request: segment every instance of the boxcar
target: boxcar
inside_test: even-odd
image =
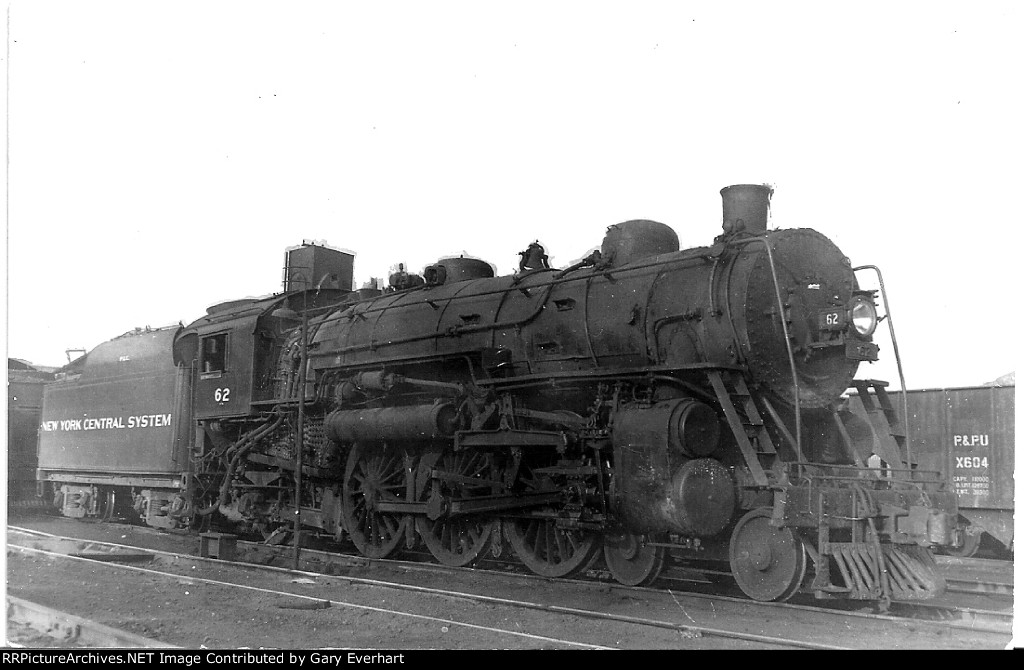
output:
[[[8,468],[8,508],[31,506],[35,501],[35,488],[37,433],[40,423],[44,383],[54,380],[53,368],[41,368],[20,360],[8,358],[8,407],[7,448]]]
[[[955,553],[966,556],[976,554],[983,541],[998,551],[1013,551],[1014,472],[1015,449],[1014,438],[1015,385],[912,390],[906,393],[909,413],[911,449],[920,468],[942,470],[958,496],[963,543]],[[900,407],[902,393],[893,393],[895,406]]]

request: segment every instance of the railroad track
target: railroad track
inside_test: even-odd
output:
[[[947,592],[951,594],[1013,596],[1012,573],[1007,574],[1007,566],[1012,566],[1012,562],[998,559],[964,558],[937,556],[936,560],[947,584]],[[385,559],[368,559],[352,549],[339,545],[326,552],[303,547],[302,554],[323,557],[324,563],[343,562],[353,565],[424,563],[440,570],[449,570],[447,566],[438,565],[429,552],[412,550],[402,552],[403,560]],[[676,569],[669,568],[658,583],[686,583],[686,589],[721,590],[723,584],[729,584],[733,581],[729,573],[714,570]],[[537,578],[516,561],[496,559],[486,553],[476,564],[477,568],[500,570],[504,573],[517,572],[532,578]],[[166,531],[124,523],[123,525],[134,533],[167,534],[191,534],[191,531]],[[977,617],[967,610],[962,618],[949,611],[934,617],[949,620],[960,618],[969,623],[975,622]],[[279,566],[285,563],[291,550],[288,545],[279,545]],[[259,542],[237,540],[238,546],[267,549],[268,545]],[[895,609],[905,613],[913,612],[915,603],[896,604]],[[613,581],[608,573],[599,571],[587,571],[602,581]],[[916,608],[925,612],[935,608],[924,605]],[[997,620],[1005,618],[996,613],[989,617]],[[948,605],[939,607],[948,611]],[[106,522],[109,526],[118,522]]]
[[[346,565],[389,565],[443,572],[455,570],[486,571],[498,571],[507,576],[516,575],[525,581],[542,582],[547,580],[528,571],[517,562],[486,557],[478,561],[474,568],[453,568],[437,564],[429,552],[403,551],[404,559],[369,559],[357,553],[337,550],[325,551],[303,548],[301,554],[314,557],[325,565],[338,561]],[[981,625],[995,631],[1012,624],[1012,611],[996,610],[951,604],[913,601],[889,603],[888,609],[879,614],[889,613],[898,617],[961,623],[966,627],[974,629]],[[695,592],[722,598],[722,590],[733,592],[740,602],[751,602],[748,598],[729,586],[733,580],[727,572],[679,567],[669,567],[650,589],[632,589],[636,591],[669,592],[673,583],[691,594]],[[1012,580],[1000,574],[974,578],[958,578],[946,570],[947,592],[951,594],[986,594],[1012,597]],[[599,582],[624,590],[630,589],[620,585],[606,571],[590,569],[586,573],[587,577],[579,579],[564,579],[559,581],[583,585]],[[804,594],[790,602],[825,609],[850,610],[840,601],[833,601],[831,605]],[[293,548],[281,545],[277,553],[279,566],[293,560]],[[983,561],[977,564],[994,572],[1005,572],[1005,561]],[[238,545],[258,551],[267,549],[265,544],[239,540]],[[852,603],[853,608],[863,609],[865,603]]]
[[[1013,597],[1013,587],[1012,562],[1003,560],[972,558],[958,558],[941,556],[936,559],[946,581],[948,591],[954,593],[995,595]]]
[[[952,594],[1005,596],[1012,599],[1013,591],[1012,573],[1007,572],[1008,561],[972,558],[966,559],[938,556],[936,560],[947,584],[947,592]],[[371,565],[420,565],[429,570],[442,571],[457,569],[439,565],[427,551],[404,551],[401,559],[368,559],[351,548],[338,545],[327,551],[303,547],[301,552],[304,557],[313,557],[313,565],[341,564],[348,566]],[[709,569],[669,568],[657,582],[663,584],[681,584],[685,589],[703,592],[719,592],[733,580],[728,573]],[[908,615],[916,610],[923,612],[925,617],[947,620],[961,619],[973,626],[980,618],[967,607],[959,615],[947,605],[932,606],[926,603],[905,602],[894,604],[893,609]],[[488,553],[471,570],[497,570],[505,574],[520,574],[524,579],[542,580],[515,561],[492,558]],[[255,552],[274,553],[276,565],[284,565],[292,559],[293,551],[291,545],[267,545],[261,542],[237,540],[238,547],[248,547]],[[592,580],[614,583],[610,575],[603,570],[587,570]],[[131,532],[164,535],[168,532],[124,523]],[[1012,616],[998,612],[984,613],[981,619],[1002,620]],[[561,580],[576,583],[589,580]],[[188,534],[182,530],[172,534]]]
[[[495,595],[500,589],[495,579],[529,585],[531,593],[541,595],[554,588],[552,581],[531,575],[510,573],[489,573],[489,580],[479,580],[480,570],[469,568],[453,569],[434,564],[346,557],[304,548],[305,563],[319,563],[333,573],[349,573],[336,577],[326,577],[318,572],[292,570],[267,565],[259,568],[269,573],[321,580],[340,579],[343,584],[356,584],[377,589],[399,590],[420,596],[452,598],[510,610],[533,610],[577,620],[587,620],[608,625],[663,629],[693,638],[729,640],[765,648],[855,648],[879,637],[901,621],[900,617],[789,604],[757,603],[744,599],[703,594],[677,593],[670,589],[639,589],[591,581],[575,582],[559,581],[557,587],[613,594],[612,600],[631,600],[643,604],[643,612],[659,612],[658,617],[558,604],[559,595],[527,601]],[[168,566],[204,561],[221,569],[240,566],[215,560],[112,543],[63,538],[25,529],[9,529],[22,540],[9,542],[18,551],[82,561],[98,561],[127,570],[140,570],[169,579],[181,578],[181,569],[173,570]],[[988,641],[999,647],[1009,639],[1008,628],[996,622],[981,627],[976,620],[971,634],[991,637]],[[851,621],[857,622],[861,642],[851,640],[852,646],[837,644],[834,635],[819,636],[821,627],[849,630]],[[750,622],[782,620],[790,621],[799,634],[771,634],[754,626]],[[946,620],[937,622],[914,622],[915,627],[934,627],[929,642],[958,625]],[[448,583],[463,584],[461,588],[433,588],[422,586],[427,574],[439,575]],[[605,645],[543,636],[545,644],[601,648]],[[32,539],[65,545],[60,552],[26,545]],[[360,570],[386,571],[387,579],[357,577],[350,573]],[[358,608],[368,605],[326,598],[332,606]],[[150,556],[162,569],[139,567],[140,556]],[[388,611],[392,617],[413,616],[412,612]],[[448,619],[447,625],[463,627],[467,623]],[[501,629],[509,636],[523,635],[520,631]],[[295,597],[306,597],[318,602],[325,599],[290,593]],[[218,579],[210,583],[227,584],[232,580]],[[251,588],[246,584],[235,584],[235,588]],[[266,590],[284,596],[288,592]],[[271,550],[270,555],[289,553]],[[251,565],[245,568],[250,574],[255,568]]]
[[[175,570],[157,569],[139,567],[140,554],[180,564],[199,561],[225,568],[225,562],[214,559],[204,559],[187,555],[95,541],[82,542],[76,539],[32,533],[32,537],[59,543],[66,542],[74,545],[73,550],[65,552],[45,550],[10,541],[8,547],[18,551],[72,561],[98,561],[112,569],[128,570],[153,576],[162,576],[172,580],[185,576],[194,584],[205,583],[259,591],[271,595],[297,598],[308,602],[312,609],[322,606],[358,608],[399,617],[424,618],[412,612],[390,609],[282,590],[267,589],[242,583],[196,577],[191,570]],[[583,619],[673,630],[694,637],[711,637],[755,643],[759,647],[830,649],[844,648],[839,646],[701,626],[673,621],[604,613],[541,602],[500,598],[473,592],[431,588],[385,580],[346,577],[337,579],[341,582],[465,600],[513,609],[530,609]],[[452,619],[430,618],[437,624],[474,628],[571,648],[613,649],[613,647],[550,636],[543,636],[510,629],[499,629]],[[258,570],[300,579],[324,578],[319,573],[269,566],[254,566],[247,564],[244,571]],[[403,567],[423,567],[421,563]],[[119,561],[123,555],[125,563]]]
[[[62,647],[66,648],[85,647],[124,648],[171,648],[175,646],[107,626],[86,618],[69,614],[56,609],[14,597],[8,596],[7,601],[7,621],[22,625],[28,631],[17,631],[14,636],[8,635],[8,645],[12,647],[24,647],[15,640],[21,638],[43,636],[47,647]]]
[[[995,609],[953,604],[949,602],[899,601],[889,603],[887,609],[872,614],[862,611],[869,605],[860,602],[818,601],[809,595],[801,595],[786,603],[759,603],[755,605],[780,608],[804,607],[811,611],[841,611],[851,617],[877,616],[884,620],[902,620],[911,619],[944,622],[950,626],[1000,633],[1010,629],[1013,619],[1012,609]],[[652,587],[646,588],[621,586],[604,570],[588,570],[585,578],[559,580],[583,587],[593,587],[595,583],[609,585],[622,592],[678,594],[670,585],[675,584],[692,597],[702,594],[707,598],[727,599],[748,605],[753,601],[726,585],[733,581],[728,573],[680,567],[668,568]],[[550,581],[527,571],[516,562],[487,558],[480,560],[474,568],[454,568],[437,564],[429,553],[405,552],[406,559],[372,559],[356,554],[303,548],[302,555],[308,554],[327,567],[336,561],[349,566],[395,566],[410,570],[442,573],[456,571],[475,572],[499,570],[506,578],[516,578],[528,583],[542,583]],[[1012,578],[1008,583],[1005,576],[997,574],[987,579],[958,579],[947,574],[947,591],[952,594],[994,594],[1012,597]],[[293,548],[283,546],[276,552],[280,566],[294,559]],[[976,565],[997,572],[1005,572],[1006,563],[998,561],[982,561]],[[239,541],[239,545],[258,551],[267,549],[262,543]],[[729,592],[723,595],[722,590],[734,592],[736,597],[729,598]]]

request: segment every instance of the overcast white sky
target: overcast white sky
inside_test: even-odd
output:
[[[1022,225],[1022,6],[1020,2],[665,2],[370,3],[44,2],[14,2],[9,11],[7,278],[8,355],[47,365],[62,364],[68,347],[90,348],[133,327],[191,321],[213,302],[278,291],[284,248],[311,238],[356,252],[356,282],[383,276],[399,261],[416,270],[442,256],[465,253],[486,259],[507,274],[529,242],[539,238],[556,265],[567,265],[599,244],[607,225],[633,218],[654,218],[675,227],[684,247],[708,244],[721,228],[720,187],[736,183],[773,183],[773,227],[813,227],[833,239],[856,264],[877,264],[885,274],[909,387],[980,385],[1013,370],[1020,345],[1017,232]],[[895,379],[887,361],[860,375]]]

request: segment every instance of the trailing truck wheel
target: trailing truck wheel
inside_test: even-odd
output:
[[[364,555],[371,558],[384,558],[395,552],[404,538],[408,518],[404,514],[378,510],[378,504],[382,502],[405,502],[407,489],[404,456],[403,450],[390,446],[372,445],[368,447],[355,445],[349,454],[343,485],[342,513],[345,527],[357,549]]]
[[[760,601],[786,601],[798,591],[806,574],[807,556],[802,543],[791,528],[776,528],[770,524],[772,513],[769,508],[759,508],[748,513],[735,525],[729,545],[730,566],[734,577],[741,590],[752,599]]]

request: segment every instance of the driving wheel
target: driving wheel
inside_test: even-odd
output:
[[[404,454],[400,449],[390,446],[371,446],[355,445],[350,452],[347,462],[343,486],[342,510],[345,527],[357,549],[364,555],[371,558],[384,558],[395,552],[404,537],[407,518],[404,514],[379,510],[379,504],[383,502],[405,502],[407,487]]]

